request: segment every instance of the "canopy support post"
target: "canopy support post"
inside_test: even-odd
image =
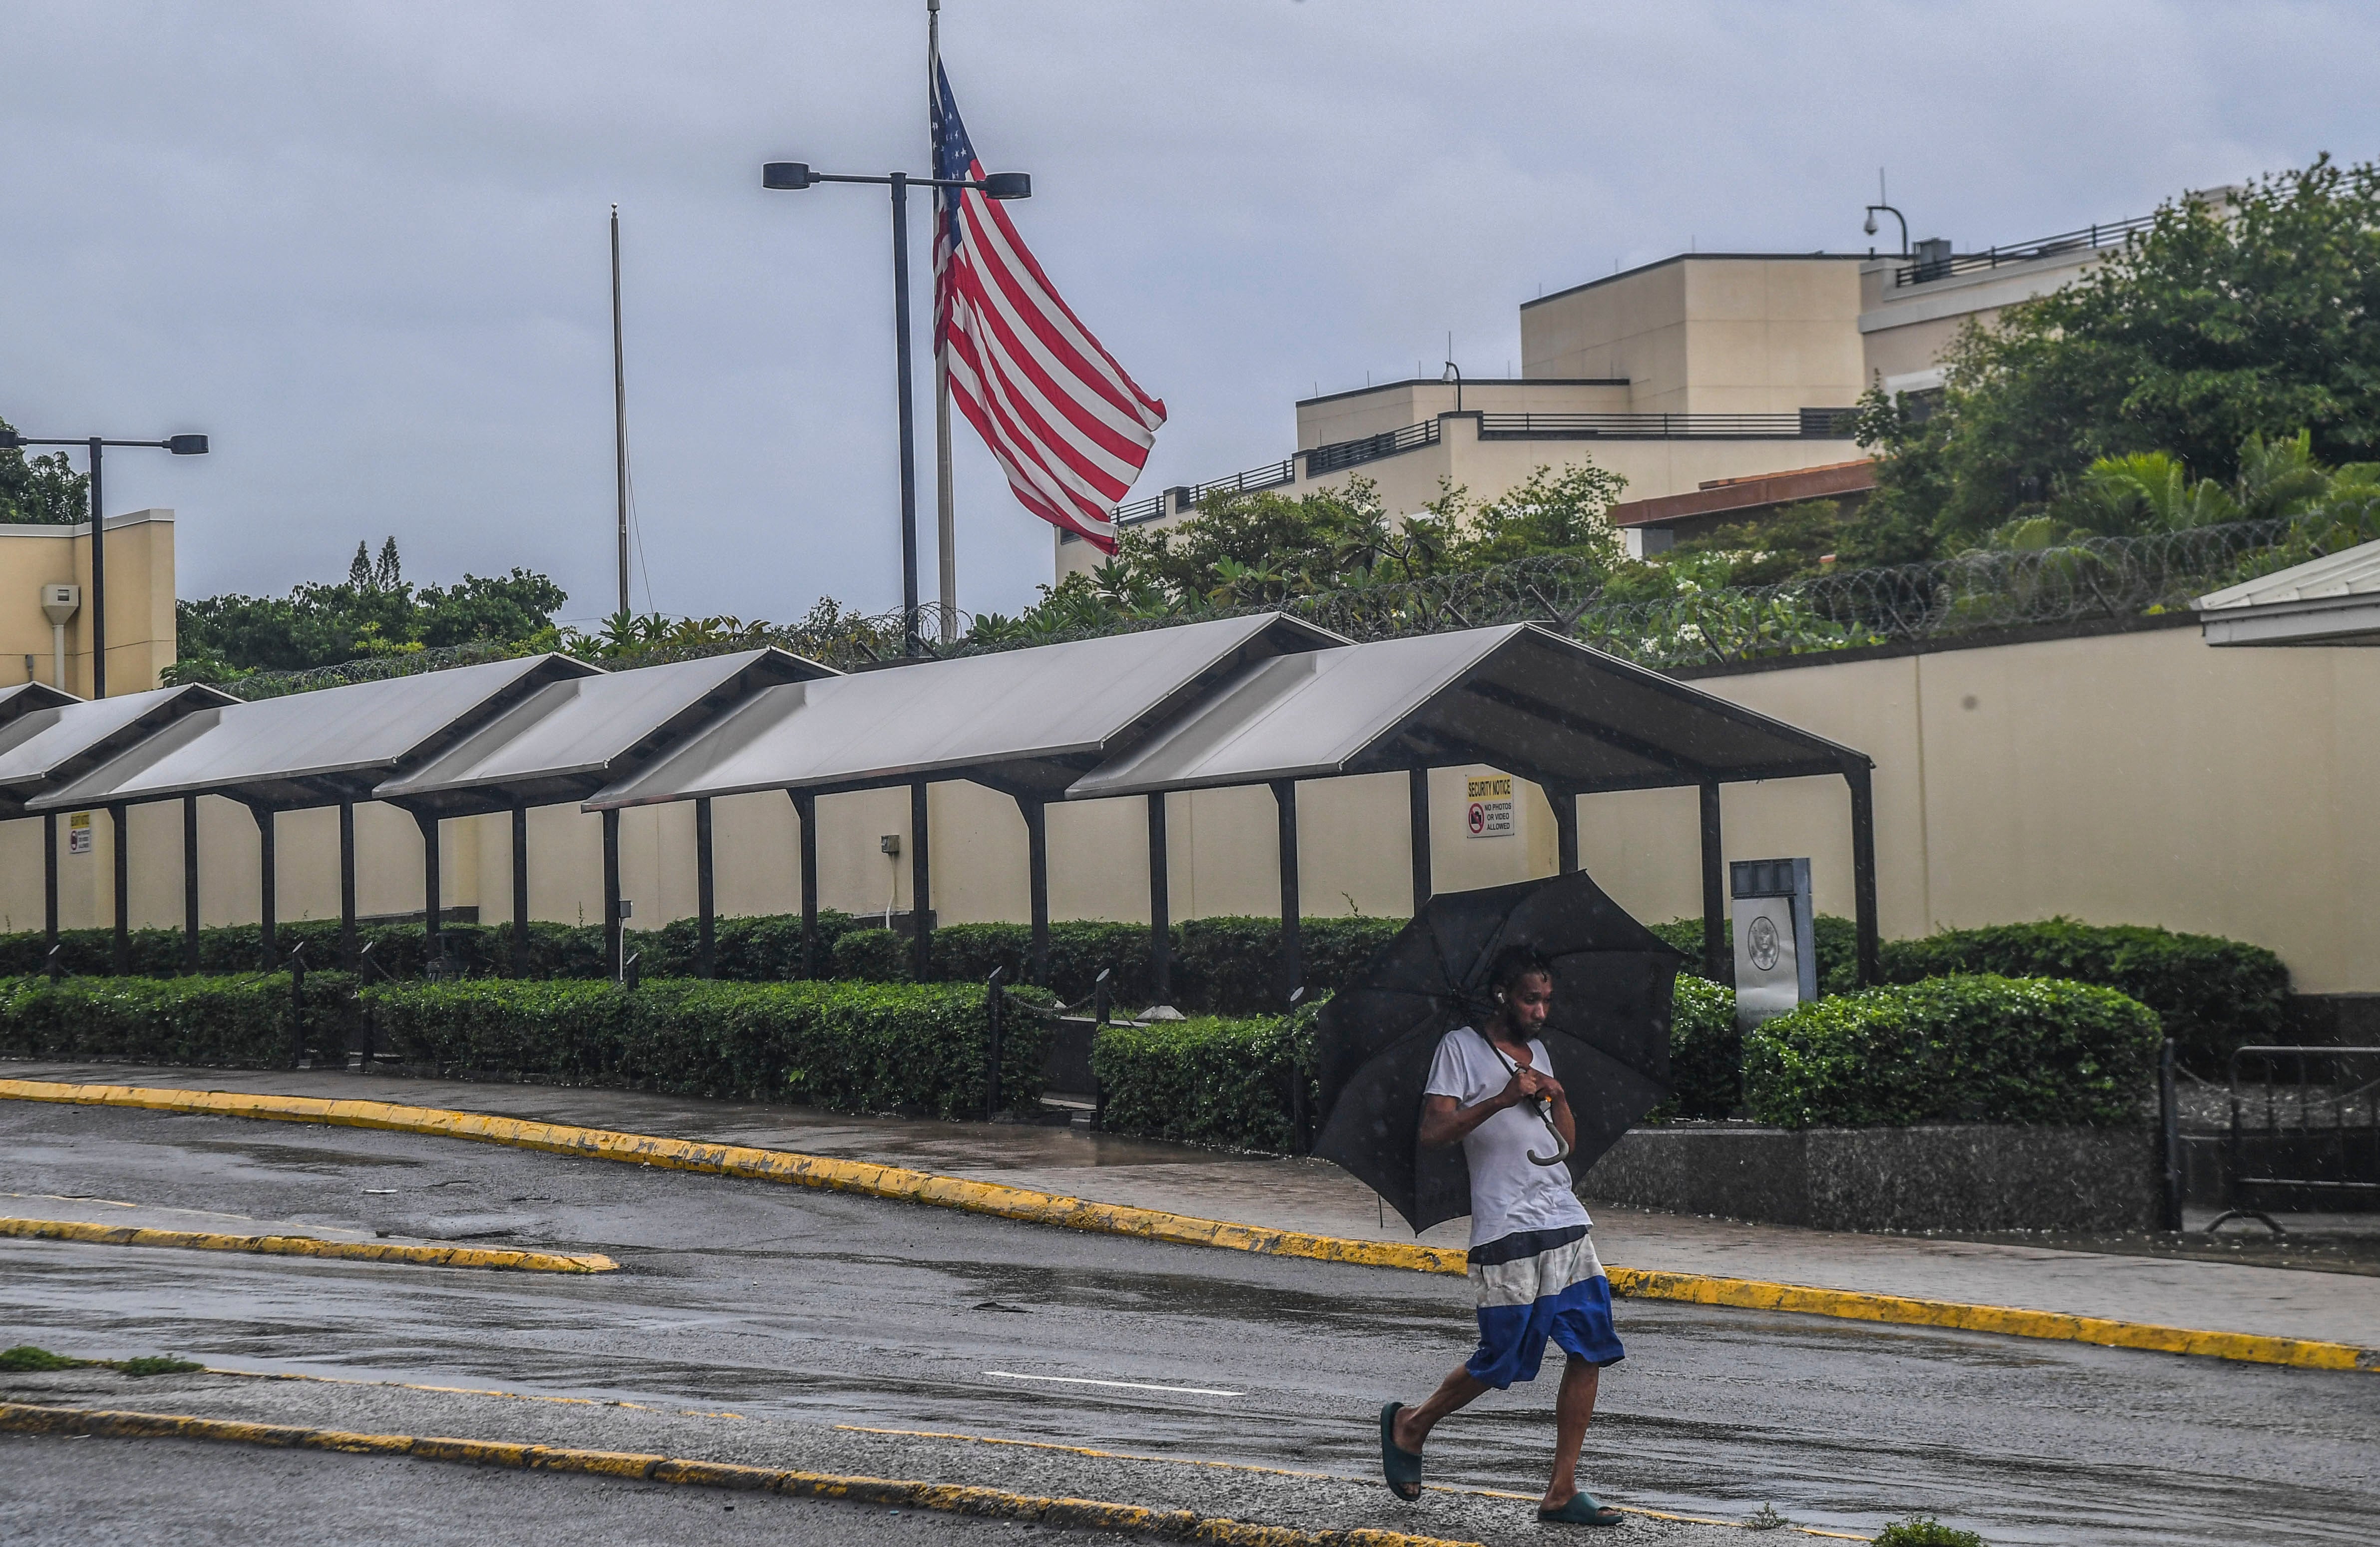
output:
[[[516,979],[528,977],[531,966],[529,912],[528,808],[525,803],[516,802],[510,810],[511,847],[510,857],[513,925],[513,974]]]
[[[340,875],[340,960],[343,970],[357,972],[359,965],[357,914],[357,862],[354,802],[343,799],[338,806],[338,832]]]
[[[1029,906],[1031,923],[1031,939],[1026,981],[1037,986],[1048,986],[1050,948],[1050,923],[1046,804],[1038,799],[1020,795],[1015,798],[1026,827]]]
[[[695,802],[698,927],[697,975],[708,980],[715,976],[715,876],[711,799],[700,797]]]
[[[200,968],[200,839],[198,797],[190,794],[183,798],[184,943],[185,971],[195,976]]]
[[[60,926],[59,908],[58,813],[51,812],[42,817],[44,877],[43,882],[45,965],[55,972]]]
[[[433,970],[443,956],[442,921],[442,885],[439,819],[433,813],[416,811],[414,815],[423,841],[424,912],[425,921],[425,972]]]
[[[1301,947],[1296,781],[1284,779],[1269,782],[1278,811],[1279,862],[1281,905],[1280,991],[1284,1002],[1303,985],[1304,977]]]
[[[799,823],[798,852],[798,875],[802,925],[802,955],[803,977],[813,980],[818,977],[818,921],[819,903],[816,828],[815,823],[816,796],[807,791],[788,790]]]
[[[1409,835],[1414,913],[1417,915],[1432,895],[1432,855],[1429,813],[1429,771],[1426,768],[1415,768],[1408,771]]]
[[[1871,768],[1864,763],[1845,768],[1844,774],[1850,791],[1857,952],[1857,981],[1862,988],[1880,982],[1880,956],[1873,792]]]
[[[1148,866],[1150,900],[1152,992],[1156,1004],[1172,1004],[1171,968],[1170,859],[1166,793],[1160,791],[1148,795]]]
[[[261,966],[263,970],[272,970],[278,963],[277,949],[275,814],[270,807],[253,806],[249,810],[259,830],[261,862],[260,896],[260,931]]]
[[[1724,983],[1730,980],[1727,920],[1728,901],[1722,840],[1720,784],[1709,779],[1699,786],[1704,936],[1703,950],[1705,972],[1712,981]]]
[[[113,880],[113,971],[117,977],[129,976],[131,968],[129,942],[128,808],[120,803],[108,807],[111,823]]]
[[[914,979],[923,983],[931,977],[931,912],[928,783],[920,779],[910,784],[910,808],[913,918],[912,966]],[[912,615],[911,631],[914,640],[915,621]]]
[[[624,976],[624,950],[620,865],[620,816],[617,810],[607,810],[601,812],[605,955],[607,975],[617,983]]]
[[[1557,826],[1558,873],[1565,875],[1577,872],[1579,867],[1579,843],[1577,798],[1574,792],[1555,786],[1546,790]]]

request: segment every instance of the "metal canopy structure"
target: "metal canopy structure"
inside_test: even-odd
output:
[[[131,747],[192,713],[231,705],[238,701],[212,687],[190,684],[89,702],[62,694],[55,703],[30,702],[21,685],[0,709],[19,708],[20,712],[0,722],[0,820],[24,815],[28,802],[53,789],[68,786]]]
[[[597,668],[556,653],[363,683],[227,706],[188,717],[61,790],[32,803],[35,810],[140,802],[201,794],[217,794],[260,809],[285,811],[370,798],[375,786],[405,763],[445,749],[549,682],[599,674]]]
[[[401,807],[428,827],[443,817],[512,812],[512,901],[516,966],[525,961],[528,934],[528,809],[578,800],[710,725],[758,693],[782,685],[835,676],[832,669],[775,648],[549,682],[455,744],[373,787],[373,798]],[[709,977],[714,954],[714,887],[709,799],[697,800],[699,968]],[[606,810],[602,819],[607,953],[616,974],[622,962],[618,814]],[[434,891],[424,908],[435,910]]]
[[[188,685],[89,702],[55,689],[28,684],[0,695],[0,820],[25,815],[28,802],[50,789],[69,783],[185,715],[237,701],[212,687]],[[113,831],[115,968],[119,973],[129,970],[128,871],[125,810],[121,805],[109,807]],[[59,927],[58,820],[55,811],[42,814],[43,847],[43,914],[46,948],[55,951]],[[195,917],[195,901],[186,886],[186,911]]]
[[[906,785],[910,790],[914,947],[921,978],[929,963],[931,896],[926,787],[935,777],[966,779],[1012,796],[1026,820],[1037,975],[1046,969],[1048,932],[1046,804],[1104,759],[1117,755],[1217,683],[1265,659],[1346,642],[1340,637],[1280,614],[1267,614],[982,655],[913,664],[771,688],[642,772],[596,793],[586,803],[593,810],[778,789],[789,791],[801,815],[805,937],[816,917],[815,799],[820,794]],[[1151,806],[1152,853],[1162,856],[1163,810]],[[1152,889],[1163,885],[1160,857]]]
[[[549,654],[365,683],[281,698],[200,708],[176,718],[69,783],[25,802],[30,812],[106,806],[115,819],[119,873],[123,865],[126,807],[177,798],[184,803],[186,964],[195,970],[198,960],[198,797],[212,794],[245,804],[257,822],[261,853],[261,944],[266,964],[277,962],[273,819],[279,811],[335,805],[339,808],[343,957],[355,960],[355,851],[353,808],[401,765],[446,749],[549,682],[598,674],[596,668],[565,656]],[[425,824],[425,871],[435,899],[438,852],[433,822]],[[127,953],[123,886],[118,886],[117,953]],[[426,916],[434,938],[434,904]]]
[[[1843,776],[1851,790],[1854,886],[1862,981],[1874,980],[1877,945],[1870,760],[1864,754],[1529,624],[1351,645],[1257,663],[1216,686],[1154,737],[1075,782],[1067,795],[1079,799],[1267,784],[1278,799],[1286,971],[1296,981],[1296,781],[1402,771],[1408,774],[1415,907],[1430,895],[1427,773],[1433,766],[1484,764],[1526,778],[1545,789],[1557,820],[1560,870],[1578,868],[1577,796],[1611,791],[1691,786],[1701,790],[1706,958],[1714,970],[1723,963],[1726,907],[1720,855],[1719,789],[1724,783],[1822,775]]]
[[[2192,605],[2199,614],[2204,643],[2216,646],[2380,645],[2380,541],[2321,557],[2199,598]]]

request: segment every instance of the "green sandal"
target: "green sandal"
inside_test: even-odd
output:
[[[1581,1491],[1558,1509],[1539,1509],[1536,1516],[1541,1522],[1609,1527],[1621,1525],[1624,1517],[1620,1512],[1599,1504],[1590,1493]]]
[[[1392,1402],[1384,1406],[1380,1414],[1381,1455],[1384,1477],[1388,1486],[1401,1498],[1409,1502],[1419,1499],[1424,1464],[1420,1456],[1403,1451],[1395,1444],[1394,1429],[1396,1417],[1405,1405]]]

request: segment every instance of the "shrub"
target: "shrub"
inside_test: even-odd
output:
[[[715,920],[716,976],[722,980],[761,981],[802,977],[801,919],[799,914],[723,917]],[[527,977],[599,981],[608,976],[602,928],[532,920]],[[442,924],[442,952],[463,977],[509,977],[515,964],[510,923],[448,922]],[[698,922],[686,918],[653,931],[630,931],[626,938],[647,977],[693,976],[698,954]],[[371,946],[370,960],[388,975],[401,979],[423,977],[426,961],[424,929],[419,923],[362,926],[358,931],[358,947]],[[200,932],[200,970],[216,974],[254,972],[261,963],[261,930],[249,924],[204,928]],[[183,972],[187,940],[181,930],[139,930],[128,936],[133,974],[161,979]],[[75,976],[108,976],[113,970],[113,931],[104,928],[61,931],[61,965]],[[278,924],[275,944],[284,956],[304,942],[308,961],[318,968],[338,965],[339,921],[310,919]],[[44,969],[44,936],[37,931],[0,935],[0,976],[35,974]],[[849,916],[829,910],[819,915],[821,968],[831,963],[832,942],[853,926]]]
[[[1305,1079],[1308,1123],[1319,1120],[1310,1074],[1302,1073],[1319,1006],[1306,1006],[1293,1020],[1280,1015],[1250,1018],[1205,1017],[1104,1028],[1094,1043],[1092,1060],[1104,1101],[1103,1127],[1110,1131],[1277,1153],[1295,1152],[1305,1147],[1294,1124],[1293,1079]]]
[[[990,1056],[986,994],[975,985],[870,984],[832,982],[760,984],[661,979],[632,992],[606,983],[492,981],[377,986],[365,991],[385,1046],[407,1061],[449,1073],[524,1077],[689,1094],[799,1099],[840,1111],[900,1111],[947,1118],[982,1114]],[[1047,1050],[1047,1026],[1038,1016],[1011,1015],[1004,1033],[1003,1067],[1038,1071]],[[1012,1106],[1027,1111],[1038,1101],[1038,1080],[1004,1081]]]
[[[1978,1533],[1943,1525],[1934,1517],[1913,1515],[1888,1526],[1873,1540],[1874,1547],[1985,1547],[1985,1541]]]
[[[1245,1016],[1276,1012],[1282,1007],[1281,929],[1279,919],[1249,916],[1221,916],[1186,920],[1175,927],[1175,1003],[1217,1014]],[[1402,928],[1406,920],[1342,916],[1300,920],[1300,942],[1304,985],[1310,1004],[1347,981]]]
[[[1094,920],[1053,921],[1050,928],[1048,987],[1069,1003],[1091,993],[1099,970],[1109,969],[1114,1003],[1137,1007],[1153,1002],[1153,970],[1149,929],[1145,925]],[[937,980],[983,981],[995,968],[1004,969],[1010,985],[1028,981],[1031,949],[1031,926],[1006,922],[949,924],[934,931],[933,967]]]
[[[880,928],[857,928],[845,932],[836,939],[832,950],[832,974],[835,979],[878,983],[907,981],[912,978],[913,939],[906,933]]]
[[[2218,1070],[2240,1044],[2284,1041],[2289,981],[2287,968],[2273,952],[2240,942],[2140,926],[2096,926],[2058,917],[2046,921],[1943,932],[1922,939],[1888,942],[1881,963],[1886,981],[1905,982],[1958,973],[2066,979],[2114,988],[2154,1009],[2184,1060],[2204,1072]]]
[[[287,974],[237,978],[212,976],[159,979],[67,978],[55,984],[41,977],[0,982],[0,1052],[18,1057],[91,1057],[181,1064],[288,1067],[293,1062],[291,981]],[[339,973],[309,973],[304,1023],[308,1049],[343,1056],[358,1022],[354,979]]]
[[[1654,1118],[1723,1119],[1742,1105],[1742,1038],[1737,1027],[1734,992],[1682,970],[1676,980],[1670,1042],[1672,1096],[1655,1110]]]
[[[1904,1126],[1929,1120],[2112,1126],[2140,1122],[2144,1092],[2161,1039],[2155,1016],[2142,1005],[2112,990],[2071,981],[1975,976],[1935,979],[1819,1000],[1761,1024],[1744,1041],[1744,1085],[1754,1117],[1791,1129],[1820,1126]]]

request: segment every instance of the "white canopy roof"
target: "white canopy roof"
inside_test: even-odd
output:
[[[2193,604],[2201,618],[2203,637],[2209,645],[2380,645],[2380,541],[2314,559],[2202,597]]]
[[[596,792],[585,804],[598,810],[772,789],[859,788],[932,775],[972,778],[996,786],[1056,798],[1075,776],[1216,679],[1260,659],[1340,642],[1338,637],[1276,613],[978,655],[906,664],[768,688],[648,768]]]

